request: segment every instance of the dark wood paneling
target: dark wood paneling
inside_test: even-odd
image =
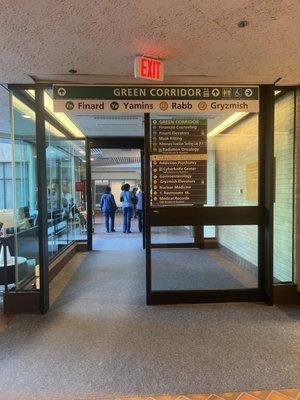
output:
[[[262,85],[260,88],[260,102],[259,125],[259,206],[264,209],[263,222],[259,228],[258,253],[258,270],[259,286],[265,297],[265,301],[271,306],[273,303],[273,213],[274,191],[274,98],[274,91],[275,87],[272,85]]]
[[[151,248],[153,249],[158,248],[200,248],[200,245],[195,243],[158,243],[154,244],[151,244]]]
[[[27,291],[9,292],[5,292],[3,296],[4,312],[5,314],[26,313],[40,313],[40,291],[36,290],[37,291]]]
[[[273,286],[274,296],[274,303],[277,304],[300,304],[300,293],[297,289],[297,285],[295,284],[276,284]]]
[[[46,149],[47,145],[46,140],[45,119],[44,100],[44,88],[40,85],[36,85],[35,96],[36,133],[37,174],[37,184],[38,188],[37,195],[38,210],[39,244],[39,254],[40,276],[40,310],[42,314],[46,313],[49,308],[49,280],[48,259],[49,261],[48,252],[48,239],[47,206],[47,176]]]
[[[219,247],[219,246],[218,242],[216,238],[208,238],[204,239],[204,249],[215,249]]]
[[[171,291],[151,291],[150,303],[151,305],[166,304],[195,303],[222,302],[229,302],[260,301],[264,301],[264,297],[259,289],[230,289],[226,290],[193,290]]]
[[[206,225],[259,225],[263,220],[263,209],[255,206],[244,207],[170,207],[150,208],[150,220],[151,226],[181,226],[185,225],[189,226]]]
[[[214,238],[207,238],[209,239],[204,239],[202,243],[152,243],[151,246],[152,249],[159,248],[194,248],[211,249],[218,248],[218,243],[216,239]]]
[[[80,252],[87,252],[88,250],[87,242],[85,241],[78,241],[77,244],[77,251]]]
[[[64,268],[66,264],[70,261],[77,251],[77,245],[78,244],[74,243],[69,246],[61,253],[57,259],[52,262],[49,266],[49,281],[52,281],[59,272]]]

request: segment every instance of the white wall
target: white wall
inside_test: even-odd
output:
[[[294,127],[293,120],[293,94],[289,93],[276,100],[275,111],[275,148],[276,170],[276,200],[274,204],[274,277],[280,281],[287,282],[292,280],[293,261],[292,257],[293,251],[293,131]],[[256,205],[258,201],[246,199],[247,181],[246,166],[258,161],[257,150],[258,131],[257,116],[251,116],[219,136],[216,142],[216,200],[218,205],[235,206]],[[218,237],[219,243],[250,263],[257,265],[257,227],[245,226],[225,226],[218,228]],[[299,191],[299,176],[298,178],[298,193]],[[295,166],[297,171],[300,166]],[[297,145],[300,152],[300,145]],[[298,238],[298,248],[300,242]]]

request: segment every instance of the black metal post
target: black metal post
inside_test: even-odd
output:
[[[91,153],[90,142],[88,138],[87,137],[85,142],[86,156],[86,188],[87,210],[87,247],[88,251],[91,251],[93,246],[93,225],[92,204],[91,182]]]
[[[145,159],[144,154],[144,150],[141,150],[141,177],[142,195],[142,231],[143,249],[147,248],[146,247],[145,242],[145,189],[144,191],[145,184],[144,179],[145,175],[144,172],[145,168],[144,167]]]
[[[203,225],[201,226],[193,226],[193,230],[194,242],[195,245],[200,248],[204,248],[204,229]]]
[[[48,259],[48,228],[47,217],[48,213],[47,206],[47,181],[46,158],[46,142],[45,121],[44,98],[44,89],[42,85],[37,84],[35,87],[35,103],[36,125],[36,142],[37,164],[38,205],[39,235],[39,255],[40,277],[40,310],[42,314],[46,313],[49,308],[49,282]]]
[[[259,252],[258,259],[258,271],[259,287],[267,304],[273,305],[273,222],[274,180],[274,107],[275,101],[273,85],[262,85],[260,88],[260,102],[259,125],[259,207],[264,216],[259,226],[259,233],[258,248]]]
[[[4,275],[4,280],[5,292],[9,291],[8,290],[8,273],[7,266],[7,247],[8,249],[7,238],[5,237],[4,236],[1,240],[3,248],[4,255],[4,259],[3,262],[4,262],[3,266],[4,270],[3,269]]]
[[[145,235],[146,255],[146,299],[147,305],[151,305],[151,294],[152,290],[151,277],[151,235],[150,212],[150,114],[145,112],[144,117],[144,129],[145,133],[144,138],[144,161],[145,159],[144,168],[144,195],[145,193],[144,205],[145,209],[144,214]]]

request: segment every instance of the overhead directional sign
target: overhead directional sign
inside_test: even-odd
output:
[[[65,112],[88,113],[98,112],[111,113],[119,112],[140,113],[146,112],[171,113],[225,112],[230,113],[239,111],[244,112],[259,112],[259,90],[258,86],[199,86],[195,85],[189,86],[126,86],[124,85],[116,86],[63,85],[53,85],[54,112]]]

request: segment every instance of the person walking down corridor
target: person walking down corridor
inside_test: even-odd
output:
[[[100,204],[100,208],[103,213],[104,213],[105,217],[106,232],[115,232],[114,226],[115,220],[115,213],[117,209],[117,207],[113,194],[111,194],[111,189],[108,185],[105,189],[104,193],[101,198]]]
[[[122,204],[123,216],[123,233],[131,233],[131,221],[133,209],[134,201],[134,196],[132,192],[130,192],[130,185],[127,183],[123,185],[121,189],[120,200]]]
[[[138,222],[139,232],[142,232],[143,228],[143,196],[142,189],[140,186],[137,193],[137,202],[136,209],[138,218]]]

